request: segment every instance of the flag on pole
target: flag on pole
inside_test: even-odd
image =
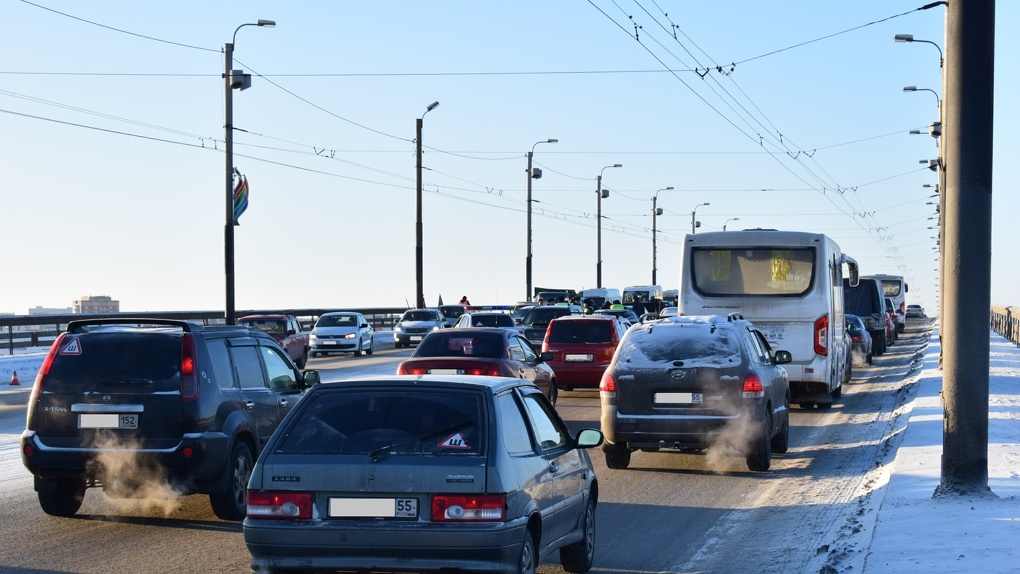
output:
[[[234,221],[235,226],[239,225],[239,217],[244,213],[248,206],[249,189],[248,182],[245,176],[241,174],[235,169],[235,174],[238,180],[234,188],[233,193]]]

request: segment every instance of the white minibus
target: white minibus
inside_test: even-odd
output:
[[[905,295],[908,291],[908,286],[903,276],[883,274],[875,274],[862,277],[875,279],[881,283],[883,296],[891,299],[896,313],[896,323],[897,332],[902,333],[905,329],[906,308]]]
[[[851,378],[850,344],[844,335],[845,323],[843,304],[843,265],[846,264],[850,283],[856,285],[859,278],[857,261],[841,252],[839,246],[828,236],[818,233],[758,229],[754,230],[699,233],[686,235],[681,264],[679,310],[684,315],[727,315],[738,313],[755,324],[766,337],[773,350],[787,350],[793,355],[793,361],[785,365],[790,381],[790,402],[799,404],[802,408],[829,407],[842,394],[842,384]]]

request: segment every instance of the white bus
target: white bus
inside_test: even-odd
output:
[[[871,278],[880,282],[883,292],[883,296],[891,299],[896,313],[896,323],[897,332],[902,333],[905,329],[906,308],[905,295],[908,291],[908,286],[903,276],[883,274],[866,275],[864,278]]]
[[[843,383],[851,378],[850,345],[844,336],[845,324],[843,305],[843,265],[846,264],[850,283],[856,286],[859,276],[857,261],[842,253],[835,241],[823,234],[759,229],[755,230],[697,233],[686,235],[681,266],[679,312],[685,315],[726,315],[738,313],[755,324],[766,337],[773,350],[787,350],[793,355],[793,362],[785,365],[790,381],[790,402],[799,404],[802,408],[829,407],[841,396]]]

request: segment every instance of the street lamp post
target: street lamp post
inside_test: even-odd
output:
[[[551,138],[547,139],[547,140],[536,142],[527,154],[527,197],[526,201],[527,209],[527,240],[526,263],[526,301],[531,301],[533,289],[532,276],[532,179],[537,179],[541,177],[541,170],[533,171],[532,162],[535,147],[542,143],[557,143],[559,139]]]
[[[597,269],[597,275],[596,288],[602,288],[602,268],[601,245],[601,222],[602,218],[601,211],[601,201],[603,197],[602,182],[602,175],[605,169],[622,167],[622,164],[615,164],[603,167],[597,179]]]
[[[657,215],[662,215],[662,209],[657,207],[657,196],[659,192],[666,190],[674,190],[673,185],[657,190],[652,199],[652,266],[651,285],[657,285],[657,266],[656,231],[656,221]]]
[[[722,230],[725,231],[726,231],[727,226],[730,221],[739,221],[739,218],[731,218],[725,221]]]
[[[438,107],[440,102],[436,101],[428,106],[422,116],[416,119],[416,303],[415,308],[425,308],[423,288],[423,235],[422,212],[422,138],[423,118],[430,111]]]
[[[711,204],[706,202],[696,205],[692,211],[692,221],[691,219],[692,234],[696,234],[696,209],[701,206],[708,206]]]
[[[234,228],[236,221],[234,216],[233,185],[234,168],[233,163],[233,132],[232,117],[233,113],[232,94],[233,89],[243,90],[250,86],[250,75],[244,74],[242,70],[233,70],[233,51],[237,33],[244,26],[275,27],[275,21],[259,19],[256,23],[245,23],[236,28],[230,43],[224,44],[224,86],[225,178],[225,234],[224,238],[225,258],[225,289],[226,295],[224,320],[227,325],[233,325],[236,320],[235,306],[234,249]]]

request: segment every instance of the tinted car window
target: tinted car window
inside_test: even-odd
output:
[[[135,382],[149,385],[148,392],[171,392],[180,391],[181,337],[168,337],[165,333],[111,332],[66,341],[60,352],[54,358],[46,383],[47,391],[62,392],[72,392],[109,383],[123,384]]]
[[[533,307],[526,313],[522,321],[523,324],[547,323],[551,322],[554,318],[571,314],[571,310],[567,307],[547,306],[541,307]]]
[[[386,453],[413,455],[483,455],[485,438],[481,395],[474,393],[418,391],[413,392],[381,390],[377,388],[371,391],[354,390],[324,393],[317,396],[314,404],[309,405],[285,432],[276,452],[299,454],[367,454],[380,449]]]
[[[473,333],[457,330],[456,332],[446,333],[433,333],[424,339],[412,355],[416,358],[428,357],[471,356],[490,358],[501,358],[503,354],[503,338],[497,334],[487,333]]]
[[[577,343],[612,343],[612,321],[572,321],[564,320],[552,322],[549,337],[549,342],[562,344]]]
[[[211,357],[213,373],[218,386],[223,389],[229,389],[235,387],[234,373],[231,364],[226,346],[225,340],[213,340],[208,342],[207,347]]]
[[[533,455],[534,449],[530,439],[530,433],[520,407],[513,395],[507,394],[497,397],[497,405],[500,410],[503,441],[509,455]]]
[[[257,351],[254,346],[246,346],[244,347],[234,347],[230,348],[230,353],[232,357],[235,369],[241,388],[265,388],[266,386]]]

